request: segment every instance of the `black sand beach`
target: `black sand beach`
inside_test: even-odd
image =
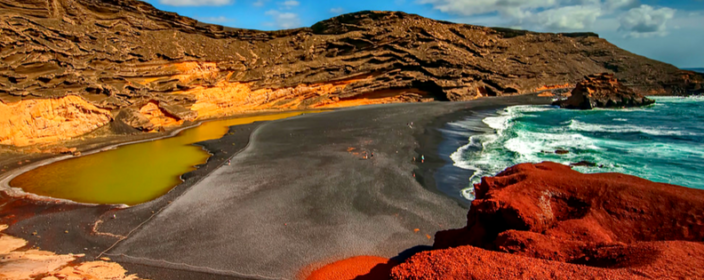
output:
[[[86,253],[88,258],[107,256],[142,277],[153,279],[293,279],[303,267],[319,265],[357,255],[374,255],[386,257],[405,256],[420,244],[432,245],[432,235],[438,230],[461,227],[465,221],[466,203],[452,193],[456,187],[436,178],[437,171],[447,165],[446,152],[438,147],[446,139],[439,129],[450,121],[516,104],[548,104],[550,99],[530,96],[485,99],[453,103],[439,102],[366,106],[236,127],[235,134],[201,144],[213,154],[207,164],[184,176],[185,182],[164,196],[153,201],[124,209],[107,206],[86,206],[3,197],[4,202],[24,206],[1,210],[0,222],[11,223],[8,233],[28,239],[31,245],[63,253]],[[412,158],[425,155],[426,163],[412,162]],[[375,154],[372,159],[362,159],[364,151]],[[239,144],[233,147],[232,143],[250,142],[245,149]],[[454,170],[456,177],[462,178],[462,171]],[[233,155],[231,166],[224,163]]]

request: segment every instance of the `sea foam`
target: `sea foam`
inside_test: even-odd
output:
[[[630,174],[656,181],[695,187],[704,188],[704,174],[700,174],[704,167],[704,124],[698,121],[704,119],[704,98],[657,98],[658,106],[625,110],[596,110],[588,111],[566,110],[551,106],[514,106],[498,111],[496,115],[484,118],[482,122],[492,129],[491,133],[471,134],[467,143],[450,156],[456,167],[475,171],[461,195],[470,200],[474,199],[473,185],[485,176],[492,176],[517,163],[551,161],[567,164],[583,161],[594,162],[602,168],[574,167],[581,172],[618,172]],[[556,154],[555,150],[567,150],[568,154]]]

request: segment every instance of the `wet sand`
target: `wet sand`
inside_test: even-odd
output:
[[[13,221],[8,233],[28,239],[31,244],[53,251],[86,253],[88,257],[107,256],[145,279],[292,279],[305,267],[320,266],[355,255],[371,255],[402,258],[432,243],[432,235],[438,230],[463,226],[467,207],[459,197],[452,197],[445,187],[437,186],[433,174],[448,163],[437,147],[444,139],[438,127],[452,119],[516,104],[546,104],[550,99],[521,96],[452,103],[422,103],[367,106],[236,127],[236,133],[201,144],[214,155],[204,166],[184,176],[185,182],[157,200],[124,209],[107,206],[85,206],[14,199],[19,208],[1,210],[0,221]],[[252,132],[250,144],[238,153],[244,145],[230,145],[234,141],[249,141]],[[375,155],[373,159],[362,159],[364,150]],[[419,158],[425,154],[426,163],[412,162],[413,157]],[[64,234],[65,227],[76,227],[68,234]],[[41,231],[40,237],[31,236],[31,231]],[[225,160],[234,154],[229,167]],[[406,125],[414,121],[413,129]]]

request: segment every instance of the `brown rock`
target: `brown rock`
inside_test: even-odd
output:
[[[131,108],[125,108],[118,114],[116,118],[117,120],[126,124],[132,127],[142,131],[152,131],[157,128],[150,120],[147,116],[141,114],[138,110]]]
[[[563,108],[572,109],[614,108],[633,107],[649,105],[655,103],[655,101],[647,98],[618,82],[613,74],[604,73],[600,74],[587,76],[585,81],[578,83],[568,99],[564,100],[560,100],[552,103]]]

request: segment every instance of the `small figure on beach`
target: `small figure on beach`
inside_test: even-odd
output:
[[[413,162],[416,162],[416,157],[413,157]]]
[[[374,157],[374,153],[372,152],[371,151],[370,158],[373,158]]]
[[[421,163],[424,163],[424,155],[421,155]]]
[[[362,158],[367,159],[368,159],[366,150],[364,153],[364,157]]]
[[[232,165],[231,164],[231,160],[229,158],[228,160],[228,166]]]

